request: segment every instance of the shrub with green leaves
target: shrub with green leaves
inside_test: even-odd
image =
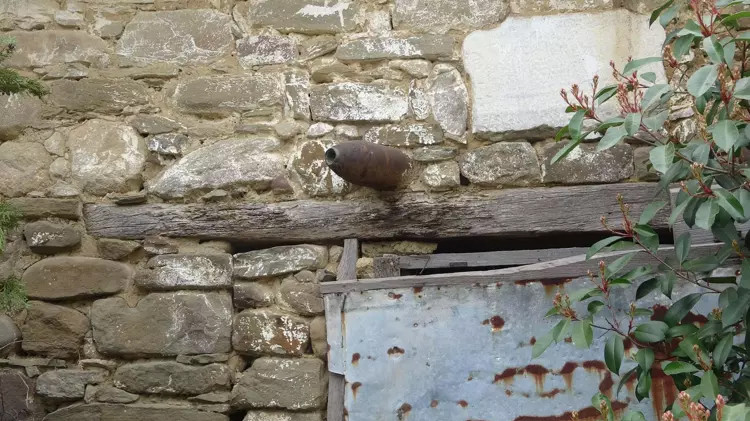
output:
[[[613,226],[604,217],[601,222],[612,235],[589,248],[588,259],[604,251],[620,250],[621,256],[610,263],[600,260],[597,272],[589,274],[592,287],[556,296],[548,316],[561,319],[549,333],[535,343],[533,353],[536,358],[551,344],[571,335],[576,346],[588,348],[596,337],[605,334],[604,360],[608,369],[621,378],[617,392],[625,382],[635,378],[637,399],[648,399],[655,370],[671,376],[680,392],[675,402],[666,402],[669,411],[661,417],[665,421],[676,419],[732,421],[750,419],[750,335],[745,336],[750,318],[750,235],[742,239],[737,225],[750,219],[750,32],[742,29],[750,23],[749,0],[691,0],[687,3],[670,0],[652,13],[650,23],[658,22],[668,30],[662,56],[629,60],[621,69],[611,62],[615,83],[600,88],[598,75],[593,78],[593,92],[584,92],[578,85],[561,92],[572,119],[557,135],[557,140],[567,139],[567,143],[553,159],[554,163],[565,157],[584,140],[596,139],[598,150],[605,150],[627,140],[651,145],[650,164],[660,176],[659,186],[663,191],[676,186],[679,190],[669,221],[671,225],[682,219],[689,226],[711,231],[724,245],[713,246],[714,253],[699,253],[691,244],[690,232],[678,236],[673,247],[660,247],[660,237],[650,224],[667,201],[654,201],[637,218],[631,215],[625,198],[619,197],[622,226]],[[671,134],[667,123],[672,106],[688,103],[694,110],[695,135],[685,140]],[[607,421],[614,418],[609,398],[597,392],[592,401]],[[741,267],[738,276],[711,278],[713,270],[735,263]],[[653,264],[626,270],[631,259],[638,252],[653,256]],[[656,315],[648,304],[662,294],[672,301],[664,313]],[[688,295],[671,296],[676,283],[689,284]],[[714,309],[701,312],[695,305],[702,301],[717,303]],[[643,414],[630,411],[623,419],[643,420]],[[654,65],[663,64],[670,81]],[[631,353],[625,353],[626,343],[634,345]],[[632,369],[623,371],[627,358]],[[624,290],[628,301],[621,302]]]
[[[9,58],[15,52],[15,41],[12,37],[0,36],[0,94],[4,95],[17,94],[29,94],[40,98],[48,93],[48,89],[43,84],[36,80],[27,78],[20,75],[15,71],[2,66],[3,62]]]

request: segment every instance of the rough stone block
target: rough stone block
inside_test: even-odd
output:
[[[299,145],[292,158],[292,170],[298,179],[304,191],[311,196],[317,196],[340,195],[349,192],[352,187],[350,183],[346,181],[333,172],[325,163],[325,151],[337,142],[330,139],[317,139],[305,142]]]
[[[97,258],[87,257],[52,257],[39,261],[30,267],[24,272],[22,280],[26,286],[28,295],[32,298],[48,300],[79,299],[115,294],[123,289],[133,279],[134,271],[130,266],[125,264]]]
[[[241,12],[255,27],[264,27],[268,26],[283,32],[297,32],[311,34],[319,34],[345,32],[353,31],[356,26],[357,4],[353,2],[343,1],[332,3],[327,0],[249,0]]]
[[[79,348],[83,341],[84,336],[89,329],[89,319],[78,311],[65,307],[46,303],[39,301],[31,301],[25,323],[21,326],[22,336],[22,349],[28,352],[42,354],[52,358],[77,358],[79,354]]]
[[[269,286],[259,282],[238,282],[233,284],[233,302],[235,307],[239,309],[256,308],[267,307],[274,303],[274,290]]]
[[[458,164],[454,161],[448,161],[444,162],[432,164],[426,167],[422,174],[420,179],[427,188],[434,191],[442,191],[452,189],[458,187],[460,184],[460,170]]]
[[[150,259],[148,263],[148,269],[139,275],[136,283],[139,287],[151,290],[205,289],[224,289],[232,286],[232,256],[228,254],[204,255],[193,255],[175,254],[156,256]]]
[[[310,335],[313,352],[317,357],[325,358],[328,352],[327,333],[326,322],[325,317],[321,316],[313,318],[310,324]]]
[[[31,2],[27,0],[5,0],[0,6],[0,22],[12,22],[21,29],[28,30],[36,30],[41,29],[50,24],[54,13],[59,9],[60,5],[55,0],[38,0]]]
[[[177,156],[181,155],[188,142],[188,137],[178,133],[164,133],[149,138],[147,146],[149,151],[157,153],[161,155],[170,156]]]
[[[361,121],[399,121],[408,113],[408,101],[406,91],[397,87],[347,82],[342,83],[318,85],[312,87],[311,94],[311,108],[313,120],[320,121],[354,122]]]
[[[164,198],[177,198],[196,193],[203,193],[216,189],[234,191],[242,189],[267,190],[274,179],[284,173],[284,159],[280,154],[271,152],[279,147],[279,141],[272,139],[226,139],[191,152],[166,170],[153,182],[148,186],[148,190]]]
[[[323,362],[318,359],[294,359],[260,358],[255,360],[251,368],[244,372],[232,392],[232,406],[239,409],[258,408],[281,408],[295,410],[300,410],[320,408],[324,406],[326,401],[327,376],[325,372]]]
[[[42,221],[29,223],[24,226],[24,236],[29,247],[33,252],[41,254],[52,254],[70,250],[76,247],[81,242],[81,234],[72,226],[53,223]]]
[[[280,289],[280,298],[284,305],[296,313],[307,316],[312,316],[324,313],[325,308],[322,296],[320,292],[320,285],[317,283],[307,283],[299,282],[293,279],[285,279],[282,283]]]
[[[405,38],[383,37],[375,37],[355,39],[341,43],[336,52],[336,58],[342,61],[373,61],[387,59],[401,59],[422,58],[432,60],[452,57],[455,40],[452,36],[438,35],[419,35]]]
[[[11,352],[19,348],[15,343],[21,339],[21,332],[18,328],[13,320],[8,316],[4,314],[0,314],[0,357],[5,357]]]
[[[55,30],[48,31],[18,32],[11,32],[4,34],[16,40],[17,48],[15,52],[6,62],[8,66],[21,68],[40,67],[66,63],[79,63],[99,67],[103,67],[109,63],[109,57],[110,49],[105,41],[97,37],[90,35],[83,31]]]
[[[141,171],[145,163],[147,151],[143,140],[132,127],[119,123],[102,120],[89,120],[70,131],[68,142],[70,153],[72,178],[87,192],[98,195],[102,195],[112,192],[122,192],[137,188],[140,184],[141,178]]]
[[[565,13],[598,10],[610,10],[614,8],[613,0],[510,0],[510,8],[512,13],[528,15],[554,13]]]
[[[38,189],[43,189],[51,184],[47,169],[53,160],[42,144],[35,143],[4,142],[0,146],[0,183],[0,195],[8,197],[17,197]]]
[[[285,83],[285,87],[286,107],[293,118],[304,120],[310,120],[310,75],[308,71],[297,69],[293,69],[284,73]]]
[[[551,158],[565,145],[560,143],[551,143],[539,147],[539,155],[542,167],[543,183],[570,184],[614,183],[633,176],[633,150],[628,144],[621,144],[604,151],[596,151],[596,144],[581,144],[566,157],[554,164],[551,164]]]
[[[140,405],[130,405],[97,403],[74,406],[68,406],[51,413],[45,417],[45,421],[127,421],[131,420],[146,421],[162,421],[166,420],[193,421],[229,421],[229,417],[223,414],[162,404]]]
[[[233,326],[232,343],[233,349],[240,353],[252,355],[282,355],[301,356],[307,348],[309,343],[309,328],[307,322],[302,318],[266,310],[244,310],[235,317]]]
[[[138,400],[139,396],[117,388],[112,386],[107,386],[93,387],[89,386],[86,390],[86,396],[87,398],[91,392],[91,397],[86,399],[87,404],[93,401],[109,403],[131,403]]]
[[[241,66],[245,68],[252,68],[253,66],[279,64],[288,63],[296,60],[299,54],[296,43],[290,37],[267,35],[246,36],[236,42],[237,55]]]
[[[25,219],[36,219],[52,217],[74,220],[78,220],[81,216],[82,211],[81,202],[76,199],[33,198],[16,198],[8,201],[12,206],[21,212]]]
[[[140,244],[138,242],[132,241],[113,239],[98,239],[98,250],[101,257],[110,260],[119,260],[125,258],[139,248],[140,248]]]
[[[328,261],[328,251],[326,247],[314,245],[298,245],[294,246],[282,246],[248,252],[234,255],[234,277],[248,280],[266,277],[282,275],[307,269],[312,270],[324,268]]]
[[[654,170],[650,163],[650,152],[653,147],[647,146],[642,147],[638,147],[633,150],[634,172],[634,176],[640,181],[658,181],[660,177],[657,171]]]
[[[114,385],[129,392],[147,394],[184,395],[197,395],[231,387],[229,366],[221,364],[213,364],[196,366],[167,361],[149,362],[126,364],[119,367],[114,376]]]
[[[458,153],[457,149],[452,147],[438,146],[426,147],[415,149],[412,153],[412,157],[415,161],[429,163],[450,160],[456,157]]]
[[[323,421],[323,417],[321,413],[317,412],[309,413],[280,412],[258,411],[248,411],[243,420],[244,421]]]
[[[649,26],[646,17],[622,9],[598,13],[580,13],[530,17],[511,17],[495,29],[472,32],[464,41],[463,55],[465,67],[470,76],[473,89],[472,109],[473,131],[481,136],[494,139],[529,138],[543,138],[553,136],[556,129],[568,123],[569,118],[559,97],[559,91],[572,85],[589,86],[594,75],[600,75],[599,87],[612,83],[610,60],[622,66],[628,57],[644,57],[661,56],[661,47],[665,37],[664,29],[657,25]],[[525,47],[529,44],[527,33],[535,33],[535,46],[539,47],[530,55]],[[660,63],[639,71],[655,71],[659,79],[664,79],[664,70]],[[608,112],[606,107],[600,109],[606,118],[613,104]]]
[[[186,65],[193,65],[210,63],[232,51],[233,39],[231,32],[231,16],[213,10],[205,9],[201,10],[181,10],[138,13],[127,25],[117,44],[117,54],[136,63],[173,62]]]
[[[443,33],[449,30],[468,30],[495,24],[503,20],[509,13],[508,0],[396,0],[393,15],[393,23],[394,29],[403,30],[411,30],[421,32]]]
[[[541,174],[538,159],[533,147],[528,142],[502,142],[474,149],[464,155],[460,160],[461,173],[472,183],[482,186],[494,187],[501,186],[528,186],[541,183]]]
[[[468,92],[462,77],[455,67],[445,64],[440,64],[433,68],[427,80],[427,94],[433,118],[438,122],[448,138],[466,143],[463,137],[466,131],[468,116]]]
[[[427,124],[410,124],[405,126],[389,125],[387,126],[375,127],[365,132],[363,139],[370,142],[390,146],[402,147],[432,145],[438,144],[443,142],[443,133],[439,126]]]
[[[166,117],[155,115],[140,114],[131,119],[130,123],[141,135],[156,135],[170,132],[178,130],[181,127],[179,123]]]
[[[79,81],[69,80],[61,80],[53,82],[50,86],[50,94],[49,98],[53,103],[70,111],[79,112],[94,112],[108,114],[121,114],[125,108],[148,104],[150,93],[145,84],[129,79],[99,79],[87,78]]]
[[[136,307],[131,308],[123,298],[112,298],[95,301],[92,306],[91,315],[94,341],[99,352],[110,355],[129,356],[168,356],[186,354],[222,353],[230,351],[230,346],[232,307],[230,294],[221,292],[177,292],[173,293],[152,293],[141,299]]]
[[[45,413],[39,401],[39,397],[32,392],[36,389],[36,380],[28,377],[19,371],[10,369],[4,369],[0,371],[0,396],[2,396],[2,408],[3,412],[0,416],[0,420],[5,421],[34,421],[42,419]]]
[[[42,104],[41,100],[29,95],[0,95],[0,141],[11,140],[19,136],[26,128],[31,127],[40,121],[41,117],[41,108]]]
[[[283,104],[283,89],[279,75],[274,74],[249,74],[241,75],[204,76],[180,82],[177,86],[173,98],[176,104],[182,111],[208,117],[223,117],[235,112],[251,115],[269,115],[275,111],[280,110]]]
[[[37,386],[36,392],[41,396],[48,399],[62,401],[83,399],[86,386],[90,384],[97,384],[105,381],[106,375],[104,371],[96,371],[72,369],[63,369],[61,370],[54,370],[43,373],[38,377],[36,386]]]

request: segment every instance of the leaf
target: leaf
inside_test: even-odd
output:
[[[723,63],[724,53],[722,46],[717,42],[715,36],[710,36],[712,37],[705,38],[702,43],[703,50],[704,50],[712,62],[716,64],[720,64]]]
[[[650,116],[643,118],[643,123],[648,129],[653,131],[657,131],[663,128],[664,124],[667,119],[669,115],[669,111],[665,110],[658,114]]]
[[[657,77],[655,72],[645,72],[640,75],[641,78],[651,83],[655,83],[656,77]]]
[[[558,342],[564,337],[567,332],[570,325],[570,319],[563,319],[556,324],[552,331],[554,342]]]
[[[739,286],[746,289],[750,289],[750,259],[745,258],[742,262],[741,267],[741,273]]]
[[[713,357],[714,363],[716,367],[721,368],[724,364],[729,355],[733,345],[733,341],[734,335],[731,333],[726,335],[718,342],[713,351]]]
[[[653,105],[658,103],[664,95],[671,91],[671,87],[667,84],[657,84],[648,88],[644,94],[643,98],[641,102],[641,106],[644,111],[648,109]]]
[[[703,96],[714,84],[718,76],[718,72],[717,65],[708,65],[703,67],[702,67],[693,74],[688,80],[687,85],[688,92],[695,97]]]
[[[638,234],[638,240],[650,251],[654,252],[658,249],[659,245],[659,237],[657,233],[650,226],[646,225],[641,225],[639,224],[634,227],[634,231]]]
[[[744,12],[740,12],[732,14],[723,18],[721,21],[722,24],[727,25],[735,23],[740,19],[750,17],[750,12],[746,11],[742,11]]]
[[[660,63],[663,61],[663,57],[649,57],[640,59],[632,60],[625,65],[623,69],[622,73],[626,75],[630,75],[634,71],[646,65],[653,63]]]
[[[614,421],[614,413],[612,409],[611,403],[608,397],[599,392],[593,396],[591,401],[593,407],[597,409],[601,414],[605,416],[605,421]],[[602,406],[605,407],[604,411],[601,410]],[[604,401],[604,405],[600,404]],[[606,411],[606,414],[603,412]]]
[[[622,338],[618,335],[612,334],[605,343],[604,354],[605,363],[608,369],[615,374],[619,374],[619,372],[624,354],[624,344]]]
[[[700,25],[696,22],[691,19],[685,23],[683,27],[677,34],[680,35],[689,34],[699,38],[703,38],[702,29]]]
[[[654,10],[652,12],[649,19],[649,26],[658,19],[660,14],[666,9],[671,6],[674,1],[675,0],[669,0]]]
[[[581,138],[581,132],[584,118],[587,110],[581,109],[575,113],[571,119],[569,124],[568,124],[570,136],[572,140],[577,140]]]
[[[737,143],[740,137],[740,134],[735,122],[732,120],[721,120],[714,125],[710,130],[714,140],[721,149],[728,152],[732,150]]]
[[[718,380],[716,376],[712,370],[705,372],[700,384],[702,395],[711,399],[715,399],[719,392],[718,385]]]
[[[659,342],[664,340],[666,331],[669,327],[666,323],[659,321],[648,321],[636,327],[634,334],[635,339],[642,342],[650,343]]]
[[[688,258],[691,246],[691,237],[690,232],[685,232],[676,239],[675,244],[675,252],[678,260],[681,265],[687,258]]]
[[[733,219],[741,219],[744,215],[744,210],[742,205],[740,202],[733,194],[726,190],[720,189],[713,190],[718,197],[718,201],[719,205],[731,215]]]
[[[710,230],[714,223],[719,211],[719,207],[716,201],[712,198],[702,203],[698,208],[696,214],[695,224],[696,226],[705,230]]]
[[[660,25],[664,28],[666,28],[676,15],[679,10],[679,5],[673,5],[660,16],[659,21]]]
[[[695,325],[691,324],[682,324],[669,328],[666,334],[666,338],[673,338],[682,336],[686,336],[696,332],[699,329]]]
[[[694,259],[690,259],[683,263],[683,268],[689,271],[698,272],[704,273],[709,272],[717,268],[720,264],[720,262],[716,256],[705,256]]]
[[[702,352],[702,348],[698,343],[697,339],[692,335],[691,336],[687,336],[683,338],[683,340],[679,342],[678,347],[682,352],[696,364],[700,364],[699,359],[698,361],[697,355],[693,348],[696,345],[698,345]]]
[[[604,303],[600,301],[596,300],[595,300],[588,302],[587,310],[589,313],[593,315],[597,313],[604,307]]]
[[[660,282],[659,285],[662,293],[669,298],[671,298],[672,291],[674,284],[676,280],[676,275],[671,271],[667,272],[662,272],[659,277]]]
[[[669,144],[659,146],[652,149],[649,154],[650,160],[655,170],[661,173],[666,173],[672,164],[674,157],[675,151],[673,143],[667,143]]]
[[[635,356],[636,361],[642,370],[650,370],[652,365],[654,361],[654,351],[648,348],[643,348],[638,351]]]
[[[626,116],[625,121],[623,125],[628,135],[632,136],[636,134],[639,130],[641,121],[641,113],[631,113]]]
[[[718,303],[721,309],[725,309],[730,303],[735,301],[738,297],[737,290],[736,288],[728,288],[721,292]]]
[[[659,282],[657,278],[651,278],[641,283],[638,287],[636,293],[636,300],[640,299],[646,296],[651,292],[658,288]]]
[[[737,81],[735,85],[734,90],[733,97],[739,99],[750,100],[750,77],[745,77]]]
[[[635,255],[635,251],[634,253],[630,253],[620,257],[614,261],[606,265],[605,274],[606,278],[611,278],[623,270],[624,268],[630,261]]]
[[[687,316],[690,311],[701,298],[701,294],[694,293],[685,296],[673,304],[666,313],[664,317],[664,322],[670,326],[674,326],[681,322],[684,317]]]
[[[750,305],[750,290],[741,287],[738,291],[738,298],[722,311],[722,326],[725,328],[739,322],[746,314]]]
[[[651,386],[652,380],[651,381],[650,371],[642,371],[640,376],[638,380],[638,383],[636,387],[636,397],[639,401],[643,399],[648,397]]]
[[[553,340],[553,336],[551,331],[537,339],[532,348],[532,358],[536,358],[543,354],[546,349],[552,344]]]
[[[574,322],[572,333],[572,337],[573,341],[577,348],[584,349],[590,347],[593,340],[593,331],[591,325],[591,323],[587,320],[580,321]]]
[[[687,373],[697,372],[698,368],[689,363],[680,361],[672,361],[667,364],[663,367],[663,371],[668,375],[672,376],[673,375]]]
[[[621,421],[646,421],[646,419],[643,413],[639,411],[628,411],[623,417]]]
[[[693,42],[696,37],[692,34],[684,34],[679,37],[673,44],[673,55],[678,61],[686,54],[687,54]]]
[[[564,158],[578,146],[581,141],[580,137],[579,139],[571,140],[552,157],[551,163],[554,164],[558,162]]]
[[[641,213],[638,224],[648,224],[659,211],[667,205],[667,201],[657,201],[652,203],[648,204],[642,213]]]
[[[558,142],[569,134],[569,129],[567,125],[563,127],[556,133],[555,138],[555,142]]]
[[[639,266],[622,276],[622,278],[630,281],[635,280],[649,274],[654,270],[649,266]]]
[[[691,201],[695,202],[696,198],[692,197],[682,202],[674,208],[671,214],[668,222],[670,226],[673,226],[677,221],[680,215],[682,215],[686,208],[690,205]]]
[[[708,143],[702,143],[696,147],[692,154],[692,160],[705,165],[707,163],[710,156],[710,147]]]
[[[623,124],[625,120],[621,117],[613,117],[603,122],[597,127],[596,131],[599,133],[605,133],[608,128],[612,127],[619,126]]]
[[[618,126],[611,127],[607,129],[606,133],[600,140],[597,145],[597,151],[602,151],[610,148],[614,146],[620,142],[627,134],[626,129],[622,125]]]
[[[588,249],[586,256],[587,260],[599,252],[604,248],[622,239],[622,237],[618,236],[612,236],[607,238],[606,238],[597,242]]]

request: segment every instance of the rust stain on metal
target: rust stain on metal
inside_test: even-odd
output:
[[[604,376],[599,385],[599,391],[605,395],[612,400],[612,388],[614,384],[613,378],[608,371]]]
[[[513,383],[513,378],[518,374],[520,374],[518,368],[506,368],[503,372],[499,374],[495,374],[493,383],[497,383],[502,380],[505,384],[505,385],[509,385]]]
[[[418,294],[422,292],[424,288],[420,286],[418,287],[413,287],[413,292],[416,294]]]
[[[464,400],[460,400],[456,403],[463,408],[465,408],[469,406],[468,402]]]
[[[490,322],[492,326],[492,330],[493,332],[497,332],[501,331],[505,323],[504,319],[501,317],[497,315],[490,317]]]
[[[705,316],[689,312],[681,321],[682,324],[694,323],[695,324],[702,325],[708,322],[708,320]],[[668,307],[660,304],[657,304],[652,307],[653,313],[650,320],[663,321],[667,311],[668,311]]]
[[[467,379],[467,381],[471,381],[473,380],[473,376],[470,374]]]
[[[534,337],[532,337],[529,342],[529,345],[533,346],[536,342],[536,338]]]
[[[541,393],[544,389],[544,382],[546,374],[550,372],[548,369],[540,365],[534,365],[527,365],[524,370],[527,373],[533,376],[536,387],[537,393]]]
[[[575,369],[579,367],[578,363],[572,362],[566,362],[558,373],[563,377],[567,390],[572,390],[572,386],[573,376]]]
[[[572,337],[565,337],[564,340],[564,342],[568,343],[572,343]]]
[[[508,396],[512,396],[513,394],[513,392],[509,389],[505,389],[505,394]]]
[[[397,414],[399,421],[401,421],[405,420],[412,408],[412,406],[408,403],[404,403],[397,409]]]
[[[356,398],[358,388],[362,386],[362,383],[360,382],[355,382],[351,384],[351,388],[354,400]]]
[[[397,300],[403,297],[403,294],[398,294],[391,292],[389,292],[388,295],[389,298]]]
[[[431,408],[435,408],[439,405],[439,401],[437,400],[432,400],[430,406]]]
[[[597,360],[590,360],[582,362],[582,367],[586,370],[590,372],[600,372],[608,370],[604,362]]]
[[[572,418],[572,410],[559,415],[553,416],[524,416],[516,417],[513,421],[570,421]],[[578,419],[582,421],[597,420],[602,419],[598,409],[591,406],[585,408],[578,410]],[[624,402],[616,401],[612,403],[612,408],[616,415],[624,411],[628,404]]]
[[[661,414],[665,411],[666,407],[672,404],[676,398],[677,394],[677,389],[671,376],[667,375],[655,362],[651,369],[651,376],[652,380],[651,391],[650,390],[652,404],[655,414]]]
[[[405,350],[397,346],[392,346],[394,347],[389,348],[387,352],[388,355],[391,356],[397,355],[401,355],[405,353]]]
[[[402,182],[408,171],[412,166],[410,157],[398,149],[363,141],[352,141],[333,146],[325,152],[325,162],[340,177],[354,184],[370,187],[379,190],[392,190],[397,188]]]
[[[564,392],[563,390],[558,388],[555,388],[547,392],[539,393],[539,396],[543,398],[552,398],[558,394]]]

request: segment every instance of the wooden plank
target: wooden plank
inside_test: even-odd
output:
[[[419,276],[407,276],[376,279],[364,279],[357,282],[334,282],[321,284],[321,292],[325,294],[357,292],[375,289],[404,288],[431,286],[489,284],[499,282],[512,282],[519,281],[572,278],[585,275],[589,270],[596,271],[598,261],[603,260],[608,262],[633,251],[619,251],[601,254],[590,260],[586,260],[585,255],[574,256],[535,264],[497,270],[442,274]],[[691,257],[713,254],[720,250],[721,244],[704,244],[694,246],[691,250]],[[654,259],[649,255],[643,252],[638,252],[626,267],[631,268],[642,265],[655,263]],[[670,246],[660,247],[658,255],[663,258],[674,256],[674,248]]]
[[[393,277],[400,276],[400,260],[404,257],[396,256],[385,256],[373,259],[373,269],[375,277],[378,278]]]
[[[92,236],[128,239],[141,239],[150,235],[226,240],[251,244],[270,244],[338,241],[348,238],[375,240],[414,239],[427,240],[474,237],[526,238],[552,234],[579,233],[603,233],[600,216],[606,216],[612,225],[619,226],[621,219],[616,201],[617,194],[623,194],[631,207],[633,215],[638,215],[647,204],[652,202],[657,190],[654,183],[621,184],[539,188],[510,189],[450,197],[436,197],[421,193],[383,195],[381,199],[326,201],[305,200],[263,204],[258,203],[214,204],[150,204],[124,207],[112,205],[88,204],[84,210],[88,231]],[[668,210],[663,210],[655,220],[656,228],[667,228]]]
[[[359,243],[357,239],[346,239],[344,242],[344,247],[337,272],[337,280],[341,281],[356,280],[356,265],[359,253]]]
[[[329,373],[329,385],[327,409],[327,421],[343,421],[344,419],[345,392],[346,382],[344,375],[335,373]]]
[[[343,374],[345,370],[345,359],[343,337],[343,320],[343,314],[344,298],[343,294],[326,294],[324,299],[326,322],[326,331],[328,347],[327,360],[328,358],[328,369],[330,372]]]
[[[498,266],[516,266],[536,263],[578,255],[586,253],[587,248],[573,248],[546,249],[534,250],[521,250],[463,253],[449,253],[426,255],[398,256],[398,265],[399,269],[413,270],[459,268],[476,268]],[[377,266],[379,260],[393,259],[390,257],[376,258],[374,262]]]

